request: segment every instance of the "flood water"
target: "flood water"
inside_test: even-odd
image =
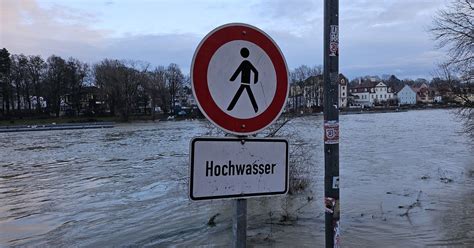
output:
[[[52,131],[16,133],[0,133],[0,247],[29,246],[95,247],[130,246],[164,247],[171,246],[210,246],[229,247],[232,240],[232,201],[226,200],[192,202],[187,198],[188,155],[190,138],[208,133],[208,124],[202,120],[168,122],[121,124],[112,129]],[[348,115],[341,116],[340,172],[342,247],[474,247],[474,145],[463,132],[459,121],[449,110],[425,110],[408,112]],[[323,168],[322,116],[310,116],[291,120],[278,134],[288,135],[295,159],[302,173],[298,176],[311,183],[305,191],[284,197],[253,198],[248,201],[248,245],[256,247],[320,247],[324,245]],[[217,214],[214,225],[208,225],[209,218]],[[407,212],[407,208],[418,200],[418,204]]]

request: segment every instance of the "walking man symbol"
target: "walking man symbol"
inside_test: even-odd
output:
[[[241,72],[241,84],[227,109],[228,111],[232,110],[242,94],[244,90],[246,90],[256,114],[258,111],[258,107],[254,96],[251,89],[250,84],[251,72],[255,73],[254,74],[254,84],[258,83],[258,72],[254,66],[247,60],[244,60],[239,66],[230,79],[230,81],[234,81]],[[247,58],[249,55],[249,50],[245,47],[240,50],[240,53],[243,58]]]

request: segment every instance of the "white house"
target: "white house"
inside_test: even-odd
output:
[[[359,84],[349,89],[350,93],[354,96],[354,105],[361,107],[371,107],[375,105],[375,104],[387,102],[394,98],[394,94],[391,89],[391,88],[382,82],[377,82],[370,81],[366,82],[359,82]]]
[[[387,85],[382,82],[379,82],[375,87],[375,92],[372,94],[371,95],[372,100],[374,100],[374,102],[379,102],[388,101],[388,100],[393,98],[394,96],[393,92],[391,92],[391,90]]]
[[[400,105],[412,105],[416,104],[417,98],[417,94],[415,90],[408,85],[406,85],[397,93],[397,97]]]

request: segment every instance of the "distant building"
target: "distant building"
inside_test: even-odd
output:
[[[303,95],[305,103],[304,103],[307,108],[315,108],[320,107],[324,104],[322,103],[323,89],[323,77],[322,75],[318,75],[316,76],[312,76],[308,78],[304,81],[303,88]]]
[[[299,83],[294,83],[290,85],[289,94],[289,95],[286,106],[286,111],[291,112],[296,112],[304,109],[307,105],[306,100],[304,97],[304,89],[302,84],[301,82]]]
[[[305,80],[301,82],[292,83],[290,86],[289,95],[286,107],[286,111],[304,111],[308,112],[321,111],[324,103],[323,104],[324,84],[323,75],[319,75],[315,76],[310,76]],[[339,108],[346,108],[348,105],[348,84],[349,80],[342,74],[339,74],[338,83],[339,83],[338,96],[338,104]]]
[[[359,83],[350,88],[349,91],[353,98],[353,102],[352,105],[358,107],[372,107],[376,105],[380,105],[388,103],[392,100],[394,100],[394,94],[392,91],[392,89],[382,82],[375,82],[371,80],[369,81],[365,81],[363,82],[359,81]]]
[[[79,91],[79,93],[75,96],[71,94],[68,94],[61,96],[60,109],[60,115],[89,115],[102,114],[106,112],[110,112],[109,108],[106,103],[106,96],[102,93],[100,89],[95,86],[83,86]],[[73,101],[75,97],[77,97],[77,101]],[[77,106],[74,105],[77,104]]]
[[[401,90],[397,92],[397,98],[400,105],[412,105],[416,104],[417,100],[417,93],[413,88],[408,85],[405,85]]]
[[[15,111],[35,110],[39,107],[41,109],[43,109],[47,107],[46,100],[41,95],[40,97],[34,96],[30,96],[29,98],[29,102],[24,96],[20,96],[19,99],[19,103],[18,100],[17,93],[13,91],[13,96],[9,100],[13,99],[14,100],[10,102],[9,108],[11,111]],[[4,100],[0,93],[0,113],[6,112],[6,98],[4,102]]]
[[[341,108],[347,108],[348,104],[348,80],[343,74],[339,74],[339,84],[338,99],[339,99],[338,103],[338,107]]]
[[[417,103],[432,103],[433,101],[433,95],[430,90],[430,87],[425,83],[421,83],[423,84],[417,85],[413,87],[417,94]]]

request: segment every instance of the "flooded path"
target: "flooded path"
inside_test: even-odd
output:
[[[187,199],[187,184],[189,141],[192,137],[205,134],[208,126],[203,120],[119,125],[115,129],[97,130],[72,130],[25,133],[0,133],[0,246],[76,246],[91,247],[114,246],[193,246],[198,245],[229,246],[231,239],[231,202],[226,200],[192,202]],[[461,124],[446,110],[419,111],[341,116],[340,166],[341,170],[341,209],[342,243],[344,247],[416,247],[437,246],[474,247],[474,144],[463,134]],[[318,116],[293,119],[282,130],[282,134],[290,135],[291,147],[298,148],[305,158],[303,168],[311,186],[304,192],[286,197],[270,197],[249,200],[248,243],[253,246],[285,247],[289,246],[312,247],[324,244],[323,169],[322,118]],[[217,214],[214,225],[207,225],[209,218]]]

